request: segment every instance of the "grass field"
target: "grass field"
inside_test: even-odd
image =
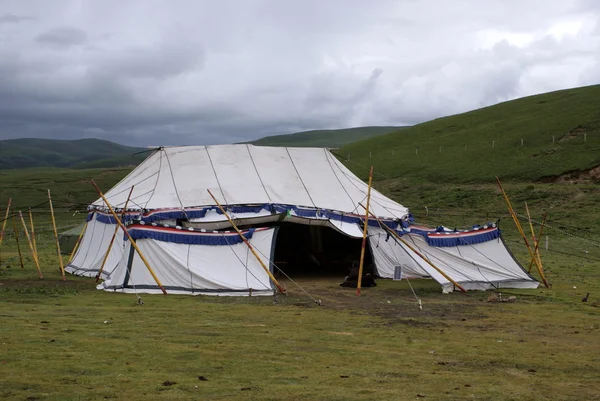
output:
[[[327,147],[336,148],[350,143],[404,129],[406,127],[374,126],[369,126],[365,127],[360,127],[343,129],[323,130],[317,130],[294,133],[295,134],[269,136],[250,142],[255,145],[266,146],[310,147]]]
[[[490,292],[441,294],[437,284],[426,279],[410,281],[424,307],[420,311],[408,283],[380,280],[377,287],[365,289],[359,299],[352,290],[339,287],[340,277],[296,277],[302,286],[324,304],[318,307],[289,281],[290,297],[270,297],[243,298],[142,295],[142,306],[135,296],[97,291],[93,279],[67,276],[67,282],[61,282],[45,205],[35,214],[44,280],[40,280],[27,252],[24,269],[20,269],[13,236],[5,238],[0,266],[0,395],[3,399],[56,400],[86,399],[341,400],[479,399],[488,400],[583,400],[600,398],[600,265],[598,205],[600,186],[585,180],[572,184],[507,183],[506,188],[519,213],[527,200],[537,221],[549,209],[549,249],[541,252],[552,288],[503,292],[517,296],[516,303],[487,303]],[[508,217],[502,200],[494,184],[415,184],[399,179],[376,181],[376,187],[410,207],[420,222],[463,226],[499,218],[506,239],[519,260],[526,265],[528,258]],[[79,206],[96,198],[86,179],[94,176],[106,190],[127,171],[56,171],[23,171],[0,175],[0,205],[10,193],[20,207],[41,203],[49,186],[62,206],[58,225],[76,224],[77,217],[65,205]],[[588,303],[580,300],[589,291]]]

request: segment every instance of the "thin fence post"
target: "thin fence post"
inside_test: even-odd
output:
[[[549,248],[549,239],[548,235],[546,235],[545,240],[545,249],[548,250]]]
[[[418,148],[415,148],[415,154],[418,155]]]
[[[492,140],[492,148],[496,147],[495,146],[495,140]]]
[[[392,156],[396,155],[395,154],[395,150],[392,150]]]
[[[373,157],[372,156],[371,152],[369,152],[369,158]]]
[[[588,141],[587,140],[587,133],[584,132],[584,142]]]
[[[523,138],[521,138],[521,146],[523,146],[524,142]]]
[[[467,144],[464,145],[464,149],[466,152],[467,148]]]
[[[555,137],[553,134],[552,138],[552,142],[555,143]]]

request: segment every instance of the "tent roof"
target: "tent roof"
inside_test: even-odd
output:
[[[222,204],[235,205],[260,204],[284,204],[332,210],[347,213],[363,213],[358,203],[365,201],[368,185],[357,177],[324,148],[303,148],[265,147],[246,144],[231,145],[168,147],[157,150],[105,195],[113,207],[123,207],[132,186],[135,186],[130,203],[130,207],[147,209],[174,208],[215,205],[207,190],[208,188]],[[403,218],[408,214],[408,209],[373,189],[371,199],[372,210],[378,217]],[[92,204],[98,207],[105,206],[101,198]]]

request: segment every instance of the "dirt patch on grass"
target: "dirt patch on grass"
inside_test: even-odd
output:
[[[538,182],[547,183],[572,184],[576,184],[588,182],[600,183],[600,165],[589,169],[583,170],[576,170],[570,171],[560,175],[543,177],[538,180]]]

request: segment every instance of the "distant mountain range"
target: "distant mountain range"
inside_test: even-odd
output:
[[[0,141],[0,169],[12,169],[40,167],[96,168],[113,167],[140,163],[148,154],[144,153],[136,155],[132,155],[147,149],[126,146],[103,140],[95,139],[65,140],[55,140],[28,138],[19,139],[5,140]]]
[[[0,140],[0,170],[42,167],[69,168],[79,169],[90,168],[108,168],[141,163],[149,154],[149,149],[125,146],[108,141],[96,139],[62,140],[55,140],[28,138],[23,139]],[[286,135],[269,136],[248,143],[265,146],[318,147],[338,147],[359,140],[396,131],[403,127],[359,127],[347,129],[309,131]]]

